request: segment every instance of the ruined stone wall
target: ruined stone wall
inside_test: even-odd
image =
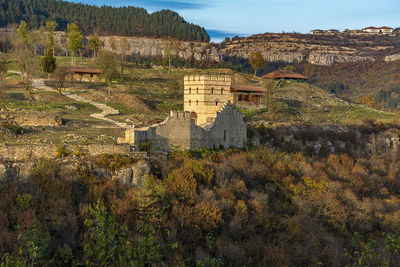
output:
[[[124,142],[136,144],[147,142],[150,143],[152,151],[168,151],[176,147],[183,149],[198,149],[206,147],[218,147],[222,145],[225,147],[243,147],[246,141],[247,135],[247,126],[243,119],[242,114],[238,112],[229,102],[222,107],[220,111],[216,112],[216,117],[213,122],[203,127],[196,125],[195,120],[191,118],[189,112],[172,111],[169,117],[164,122],[146,128],[136,129],[131,129],[127,130]]]
[[[34,113],[36,114],[20,113],[14,114],[10,112],[6,114],[0,114],[0,119],[4,119],[8,121],[13,121],[20,125],[21,126],[60,126],[63,124],[63,120],[62,116],[56,116],[52,115],[42,114]]]
[[[243,118],[242,114],[239,112],[229,103],[225,104],[217,114],[215,121],[211,124],[205,127],[206,141],[206,147],[218,147],[221,145],[226,148],[231,147],[243,147],[246,142],[247,138],[247,125]],[[198,146],[192,143],[192,147],[198,149],[202,146]]]
[[[4,145],[0,147],[0,161],[24,161],[42,158],[46,158],[48,159],[56,157],[56,150],[61,145]],[[102,154],[120,154],[129,155],[130,151],[130,147],[127,145],[110,145],[92,144],[90,145],[83,145],[79,146],[83,154],[91,156],[98,156]],[[74,151],[76,145],[65,145],[66,151]]]

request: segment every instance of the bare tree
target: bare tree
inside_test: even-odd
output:
[[[5,76],[8,70],[9,65],[9,61],[6,55],[2,54],[0,54],[0,103],[3,108],[6,109],[6,94],[5,94],[3,85],[5,78]]]
[[[166,39],[168,41],[165,48],[165,51],[168,58],[168,70],[170,73],[171,69],[171,65],[172,53],[175,52],[175,54],[179,54],[178,53],[181,49],[181,44],[179,40],[175,38],[170,37]]]
[[[56,80],[56,84],[57,90],[58,90],[60,95],[62,94],[62,90],[64,86],[64,84],[68,75],[72,74],[69,69],[69,68],[65,66],[60,65],[56,67],[54,72],[54,76]]]
[[[126,58],[131,48],[131,45],[129,41],[126,37],[121,37],[120,42],[119,41],[121,51],[120,52],[121,70],[121,76],[123,80],[124,78],[124,66],[126,63]]]

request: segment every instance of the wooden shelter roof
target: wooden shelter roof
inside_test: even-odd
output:
[[[100,74],[103,72],[99,69],[95,68],[77,67],[70,67],[67,69],[71,72],[77,73],[80,74]]]
[[[263,76],[262,77],[262,78],[269,79],[307,79],[307,77],[290,70],[278,70],[273,72],[272,72]]]
[[[264,93],[266,92],[266,88],[258,86],[240,85],[233,85],[235,84],[231,85],[231,92],[247,92],[245,93],[256,92]]]

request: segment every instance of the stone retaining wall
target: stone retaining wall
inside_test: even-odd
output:
[[[55,158],[57,154],[56,152],[60,145],[8,145],[4,146],[0,146],[0,161],[24,161],[37,159],[42,158]],[[117,154],[130,155],[130,145],[110,145],[92,144],[90,145],[80,145],[79,147],[83,154],[90,156],[98,156],[102,154]],[[66,151],[72,152],[76,149],[76,145],[66,145],[65,147]]]

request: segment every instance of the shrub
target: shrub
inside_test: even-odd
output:
[[[24,211],[31,207],[33,203],[33,197],[31,194],[25,193],[23,194],[19,194],[17,195],[16,204],[18,209],[22,211]]]
[[[122,168],[123,167],[128,165],[132,163],[132,159],[129,157],[125,155],[115,154],[103,154],[98,157],[97,162],[98,167],[107,168],[114,172]]]
[[[69,155],[69,152],[67,150],[65,145],[61,145],[57,147],[56,148],[55,155],[58,159],[59,158],[65,157]]]

